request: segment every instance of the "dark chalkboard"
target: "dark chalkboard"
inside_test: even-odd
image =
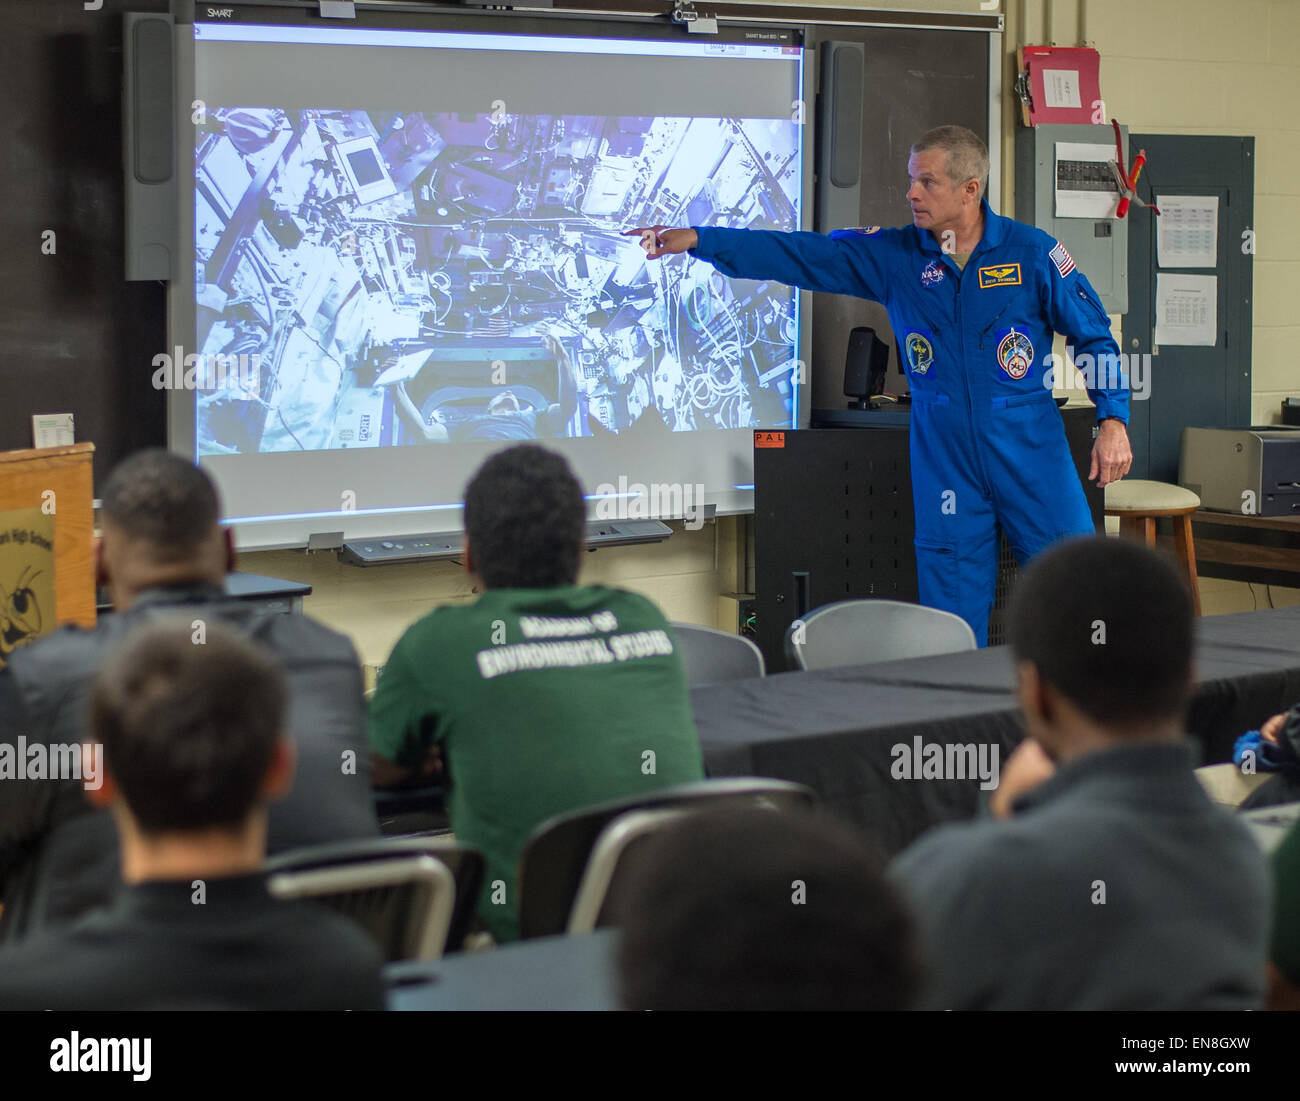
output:
[[[0,386],[0,449],[31,447],[32,413],[73,412],[78,440],[94,442],[96,486],[114,462],[137,448],[165,443],[164,394],[152,388],[152,357],[165,349],[165,287],[161,284],[126,282],[123,275],[121,104],[123,11],[167,11],[166,0],[106,0],[99,11],[86,11],[79,0],[5,0],[0,66],[5,108],[0,114]],[[53,256],[43,253],[46,231],[53,231]]]

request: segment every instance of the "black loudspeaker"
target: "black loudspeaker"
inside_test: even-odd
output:
[[[175,255],[178,237],[177,218],[175,95],[173,44],[173,20],[170,15],[127,13],[124,17],[123,145],[125,220],[125,272],[127,280],[169,280],[175,276]]]
[[[857,399],[849,404],[849,409],[870,409],[869,397],[883,393],[889,361],[890,346],[878,338],[873,328],[856,326],[850,333],[845,364],[844,395]]]
[[[817,149],[816,229],[821,232],[858,225],[860,217],[861,156],[864,73],[864,47],[862,43],[822,42],[819,47],[820,74],[817,119],[819,137]]]

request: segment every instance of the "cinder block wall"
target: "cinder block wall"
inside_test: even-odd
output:
[[[240,555],[239,569],[312,584],[314,593],[304,603],[304,611],[352,638],[365,665],[382,665],[404,629],[437,605],[473,599],[468,576],[459,564],[448,562],[361,568],[340,564],[333,552],[267,551]],[[673,535],[663,543],[637,547],[602,549],[585,555],[580,580],[618,586],[638,592],[655,601],[670,619],[735,630],[735,623],[721,622],[718,594],[743,588],[743,567],[738,562],[738,537],[743,521],[738,517],[725,517],[692,531],[673,521]]]

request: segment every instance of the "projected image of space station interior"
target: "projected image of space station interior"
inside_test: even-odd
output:
[[[196,451],[206,455],[573,437],[623,431],[644,419],[673,432],[789,425],[798,341],[795,292],[780,283],[730,280],[688,255],[647,262],[638,238],[620,235],[628,227],[658,224],[799,229],[800,133],[795,120],[775,118],[644,117],[507,113],[499,105],[482,114],[209,105],[196,137],[197,350],[257,367],[220,373],[196,394]]]

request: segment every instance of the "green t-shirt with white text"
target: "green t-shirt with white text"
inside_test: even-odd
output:
[[[603,586],[567,586],[552,589],[490,589],[470,604],[440,607],[412,625],[398,642],[384,668],[370,707],[370,742],[376,753],[400,765],[418,767],[434,743],[440,744],[449,785],[449,814],[456,839],[482,849],[488,861],[478,912],[498,942],[517,938],[516,870],[520,851],[531,830],[545,819],[580,807],[704,778],[700,750],[691,713],[686,675],[665,616],[652,602],[636,594]]]

